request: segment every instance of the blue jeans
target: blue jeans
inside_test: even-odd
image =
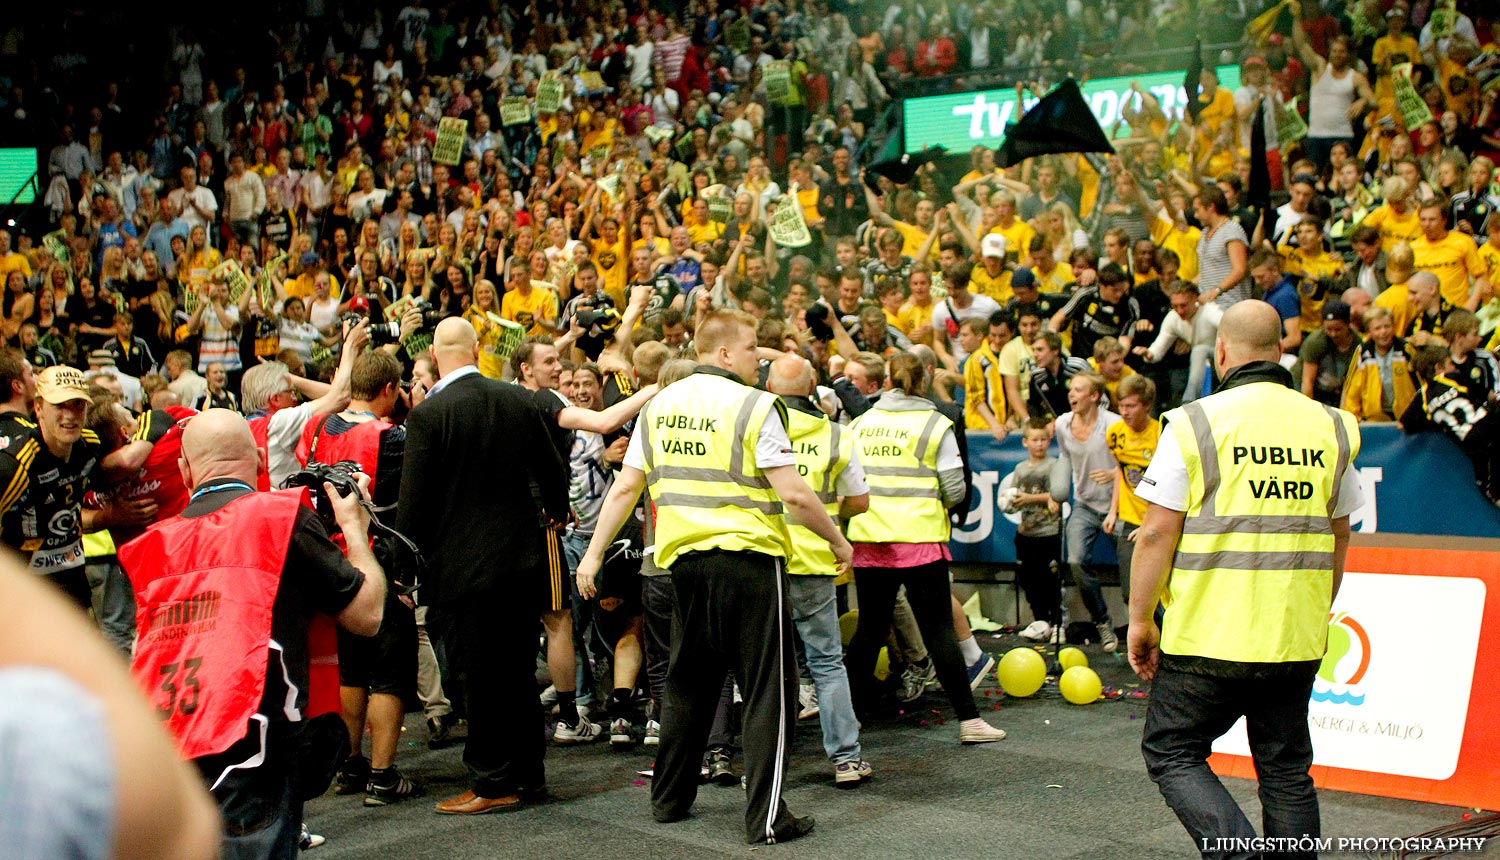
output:
[[[1066,559],[1081,596],[1095,623],[1109,623],[1111,620],[1098,578],[1091,572],[1089,562],[1092,556],[1095,541],[1103,534],[1103,523],[1105,515],[1075,501],[1065,526],[1066,548]]]
[[[577,589],[576,577],[569,575],[572,592],[571,606],[576,664],[576,700],[578,704],[591,704],[594,698],[594,678],[590,656],[590,639],[593,629],[593,605],[582,598]],[[569,532],[562,536],[561,542],[570,573],[575,573],[582,558],[586,553],[592,537]],[[605,650],[598,653],[609,653]]]
[[[800,575],[788,577],[791,613],[798,635],[804,643],[808,670],[817,690],[820,722],[827,756],[835,764],[858,761],[860,757],[859,728],[853,708],[849,682],[844,663],[834,580],[832,576]]]
[[[93,609],[95,618],[106,638],[117,650],[128,657],[132,654],[136,636],[135,601],[131,583],[115,557],[111,556],[87,559],[85,573],[93,594]]]
[[[1206,762],[1213,740],[1227,732],[1241,715],[1246,718],[1248,739],[1258,779],[1258,792],[1263,811],[1263,836],[1270,837],[1321,836],[1318,801],[1309,771],[1314,755],[1306,716],[1314,675],[1310,669],[1304,678],[1265,680],[1229,679],[1184,673],[1163,667],[1154,678],[1141,747],[1149,774],[1196,844],[1219,837],[1255,838],[1256,831]],[[1231,860],[1263,856],[1257,854],[1203,851],[1204,858]],[[1281,857],[1315,858],[1315,852],[1277,854]]]

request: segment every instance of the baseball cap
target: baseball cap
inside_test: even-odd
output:
[[[106,349],[97,349],[90,352],[88,358],[88,362],[91,367],[96,366],[113,366],[115,363],[115,355]]]
[[[1037,280],[1032,270],[1026,267],[1019,267],[1012,273],[1011,284],[1012,289],[1025,288],[1033,287],[1037,286]]]
[[[307,251],[299,259],[300,266],[303,268],[309,268],[318,265],[321,259],[317,253],[312,251]]]
[[[1006,240],[1004,236],[992,233],[985,236],[981,242],[981,249],[983,257],[1004,257],[1006,252]]]
[[[1409,19],[1409,14],[1406,6],[1399,4],[1395,4],[1384,16],[1388,19],[1399,17]]]
[[[1341,321],[1347,323],[1351,321],[1352,311],[1350,305],[1340,300],[1330,300],[1324,305],[1322,317],[1325,321],[1334,320]]]
[[[62,366],[55,366],[44,369],[37,377],[36,384],[37,395],[47,402],[56,405],[79,399],[90,400],[88,384],[82,372],[72,367]]]

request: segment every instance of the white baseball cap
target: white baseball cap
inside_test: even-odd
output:
[[[981,245],[981,249],[983,257],[1004,257],[1006,252],[1006,240],[1004,236],[999,234],[991,233],[982,238]]]

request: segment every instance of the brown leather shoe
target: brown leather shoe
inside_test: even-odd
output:
[[[462,794],[435,804],[435,811],[440,814],[457,815],[477,815],[518,808],[521,804],[521,799],[517,794],[496,798],[486,798],[478,796],[472,791],[467,791]]]

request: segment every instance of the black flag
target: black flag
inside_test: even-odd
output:
[[[1269,211],[1270,205],[1271,183],[1267,158],[1267,148],[1263,105],[1258,99],[1255,105],[1251,129],[1250,172],[1249,183],[1246,195],[1247,203],[1262,216]]]
[[[1041,99],[1016,122],[1007,124],[1005,141],[997,152],[997,165],[1006,168],[1033,157],[1054,153],[1109,152],[1115,151],[1083,97],[1075,80],[1067,79]]]
[[[1201,41],[1195,39],[1193,57],[1185,74],[1184,87],[1186,94],[1186,112],[1191,122],[1196,125],[1199,115],[1205,106],[1199,100],[1201,89],[1201,76],[1203,68],[1201,49]]]
[[[873,163],[866,168],[865,183],[878,194],[880,190],[872,173],[884,176],[897,185],[908,185],[922,166],[946,156],[947,151],[945,147],[937,145],[915,153],[904,154]]]

